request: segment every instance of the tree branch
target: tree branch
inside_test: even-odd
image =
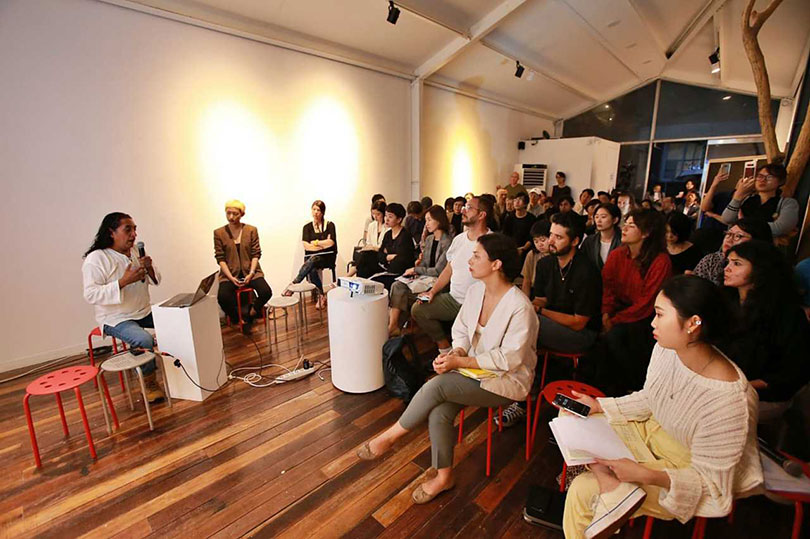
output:
[[[752,10],[756,0],[749,0],[743,13],[742,22],[742,30],[743,44],[751,66],[757,91],[759,120],[766,152],[769,162],[775,162],[784,160],[784,155],[779,149],[776,137],[772,111],[770,84],[766,66],[764,56],[757,39],[758,33],[764,23],[783,0],[772,0],[769,6],[761,13]]]
[[[802,175],[810,157],[810,106],[806,114],[799,136],[795,139],[795,143],[792,155],[787,167],[787,180],[782,190],[783,196],[790,197],[792,196]]]

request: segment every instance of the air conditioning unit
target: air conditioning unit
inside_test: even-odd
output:
[[[546,189],[547,182],[548,166],[544,164],[520,164],[522,175],[523,185],[529,190],[536,187],[542,190]]]

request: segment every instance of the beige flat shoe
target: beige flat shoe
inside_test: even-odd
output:
[[[415,504],[425,504],[430,502],[439,495],[444,492],[451,490],[455,486],[454,482],[450,482],[452,483],[446,487],[438,492],[432,495],[427,493],[423,488],[424,483],[419,485],[413,493],[412,495],[412,499]]]
[[[373,453],[370,448],[370,442],[366,441],[357,451],[357,455],[361,460],[368,461],[375,460],[381,457],[383,455],[378,455]]]

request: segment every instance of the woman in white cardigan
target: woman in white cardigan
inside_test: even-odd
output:
[[[372,460],[381,456],[403,435],[428,419],[432,451],[432,465],[437,471],[436,475],[419,485],[413,494],[414,503],[427,503],[440,493],[453,487],[452,467],[455,438],[453,422],[460,410],[467,406],[487,407],[502,406],[525,399],[531,387],[536,363],[536,344],[538,329],[538,319],[530,302],[512,282],[520,272],[520,262],[514,240],[501,234],[487,234],[479,238],[469,262],[470,273],[479,281],[470,287],[452,329],[453,348],[448,354],[440,354],[433,362],[434,369],[439,375],[427,382],[414,397],[397,423],[358,449],[358,456],[364,460]],[[480,380],[460,374],[456,368],[484,369],[489,372]]]
[[[647,446],[649,453],[642,464],[627,459],[599,460],[590,466],[590,472],[577,477],[570,486],[566,499],[563,527],[566,537],[608,538],[632,516],[648,515],[660,519],[678,519],[682,524],[694,517],[722,517],[730,512],[734,498],[750,492],[763,482],[756,440],[758,397],[741,370],[712,344],[727,334],[729,313],[719,288],[703,278],[683,275],[673,278],[664,285],[655,302],[654,336],[658,342],[653,351],[643,389],[621,398],[593,398],[575,393],[579,401],[591,406],[591,413],[604,413],[610,423],[638,433],[638,441]]]

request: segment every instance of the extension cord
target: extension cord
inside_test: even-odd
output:
[[[275,377],[275,381],[279,383],[288,382],[300,379],[314,373],[317,368],[316,366],[311,366],[308,368],[302,368],[291,371],[280,375]]]

